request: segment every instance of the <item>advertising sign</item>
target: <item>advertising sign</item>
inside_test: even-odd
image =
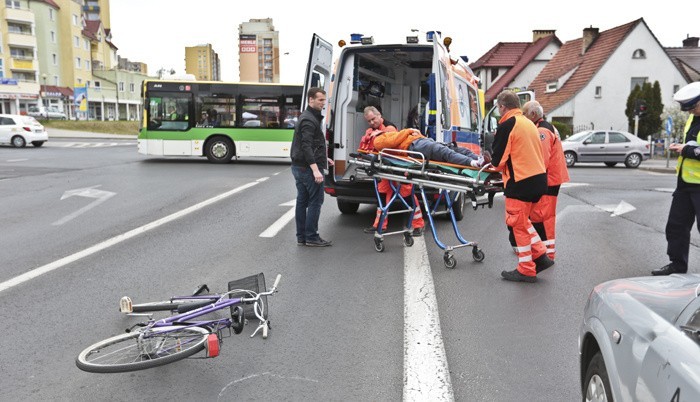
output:
[[[78,111],[85,112],[88,110],[87,92],[87,88],[84,86],[75,86],[74,89],[74,103]]]
[[[239,53],[257,53],[257,44],[256,35],[252,35],[248,34],[244,35],[243,34],[239,36]]]

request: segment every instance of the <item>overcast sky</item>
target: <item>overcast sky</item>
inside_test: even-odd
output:
[[[257,0],[111,0],[111,25],[113,40],[120,56],[147,64],[152,76],[161,66],[184,74],[184,47],[210,43],[219,55],[223,81],[238,81],[238,25],[253,18],[272,18],[275,29],[279,32],[280,52],[289,54],[280,57],[281,83],[302,84],[312,34],[316,33],[335,45],[340,38],[348,41],[352,32],[375,37],[375,42],[403,42],[413,28],[422,31],[438,30],[453,38],[452,54],[469,56],[470,61],[475,61],[498,42],[531,42],[533,29],[553,29],[563,43],[581,37],[583,28],[592,26],[604,31],[642,17],[664,47],[680,47],[687,36],[700,36],[697,9],[689,10],[692,1],[638,2],[589,0],[573,2],[561,0],[510,1],[490,1],[400,0],[359,1]]]

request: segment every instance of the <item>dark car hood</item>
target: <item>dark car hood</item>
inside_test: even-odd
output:
[[[659,277],[642,277],[613,280],[600,284],[594,288],[593,293],[605,303],[612,306],[621,305],[618,301],[625,299],[632,298],[650,309],[670,323],[674,323],[679,315],[688,304],[697,297],[700,290],[700,274],[684,274]]]

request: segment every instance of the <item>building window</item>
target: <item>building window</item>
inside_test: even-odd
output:
[[[639,86],[641,90],[643,84],[647,82],[648,77],[632,77],[631,80],[631,86],[630,93],[635,87]]]
[[[101,82],[99,81],[94,81],[93,86],[96,89],[100,89],[101,87]]]
[[[54,31],[51,31],[50,34],[51,41],[52,43],[56,43],[56,35]]]
[[[54,85],[58,86],[59,82],[58,76],[56,75],[55,74],[53,78],[54,80]]]
[[[678,93],[679,87],[679,85],[675,85],[674,84],[672,93],[675,94],[677,91]]]
[[[79,38],[78,36],[74,36],[74,47],[78,48],[80,47],[80,43]]]
[[[491,68],[491,72],[490,70],[491,76],[491,82],[495,81],[499,74],[499,69],[497,68]]]
[[[90,62],[89,60],[85,60],[85,69],[89,71],[90,71]]]
[[[84,48],[85,50],[89,50],[90,49],[90,45],[88,40],[86,39],[84,39]]]
[[[6,6],[9,8],[20,9],[20,1],[18,0],[6,0]]]
[[[549,93],[554,92],[558,89],[558,84],[555,80],[554,82],[548,82],[546,85],[545,93]]]
[[[75,61],[75,66],[76,68],[80,68],[81,66],[82,61],[80,57],[77,57]]]
[[[74,26],[78,26],[78,16],[75,14],[73,14],[72,17],[72,23]]]
[[[131,93],[134,93],[135,91],[135,85],[134,83],[130,83],[129,85],[129,89]]]
[[[57,65],[57,54],[52,54],[52,61],[54,66]]]
[[[54,21],[55,19],[54,13],[52,8],[50,8],[48,9],[49,13],[49,17],[50,21]]]
[[[88,88],[90,87],[90,82],[91,81],[87,80],[85,85],[87,89]]]
[[[642,49],[636,49],[633,53],[632,58],[635,59],[644,59],[646,58],[646,54],[644,50]]]
[[[82,80],[81,78],[77,78],[77,82],[79,86],[82,85]]]
[[[120,81],[118,85],[118,89],[120,92],[124,92],[124,82],[122,82]]]
[[[3,60],[4,59],[0,58],[0,78],[4,78],[5,77],[4,72],[4,67]]]
[[[595,97],[597,98],[601,98],[602,96],[602,87],[600,86],[596,86],[595,89]]]

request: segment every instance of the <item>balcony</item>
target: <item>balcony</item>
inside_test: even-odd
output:
[[[9,46],[17,46],[29,48],[36,48],[37,44],[36,36],[30,34],[8,33],[7,38],[7,42]]]
[[[35,61],[32,59],[21,57],[14,57],[14,55],[11,59],[10,69],[14,71],[36,71]]]
[[[34,24],[35,20],[35,17],[33,12],[27,9],[23,9],[5,8],[4,18],[9,22],[14,21],[24,23],[29,23]]]
[[[95,13],[99,13],[100,9],[99,5],[95,5],[83,5],[82,10],[86,13],[92,12]]]

